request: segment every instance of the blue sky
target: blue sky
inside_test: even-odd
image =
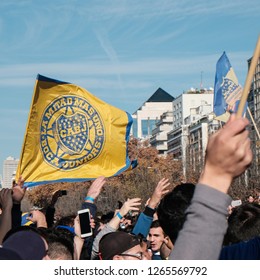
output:
[[[259,33],[260,0],[217,0],[213,1],[195,0],[161,0],[155,1],[149,0],[80,0],[0,0],[0,7],[0,141],[0,169],[4,159],[10,155],[19,158],[36,77],[38,73],[56,79],[70,82],[82,86],[101,99],[128,112],[132,113],[160,87],[176,97],[191,87],[199,87],[202,73],[204,87],[213,87],[216,62],[225,50],[241,84],[245,81],[247,69],[247,59],[252,56]]]

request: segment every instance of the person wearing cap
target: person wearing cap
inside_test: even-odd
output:
[[[9,236],[3,243],[2,248],[8,251],[9,252],[14,252],[13,255],[17,255],[17,259],[28,260],[48,260],[50,259],[48,255],[48,245],[45,239],[41,237],[38,233],[31,231],[26,230],[22,230],[14,233]]]
[[[128,200],[124,202],[123,206],[121,207],[119,211],[115,211],[116,214],[114,216],[104,227],[97,235],[94,240],[92,248],[91,257],[92,261],[93,260],[98,258],[99,250],[99,243],[102,237],[106,234],[117,231],[119,227],[120,223],[125,215],[130,211],[137,211],[139,210],[138,206],[141,204],[140,199],[141,198],[134,198],[132,199],[128,199]]]
[[[148,260],[150,259],[149,255],[144,253],[142,246],[142,240],[138,236],[132,235],[123,231],[112,232],[107,234],[102,237],[99,243],[99,256],[101,260]]]
[[[15,252],[9,249],[4,248],[0,247],[0,260],[21,260],[22,258]]]

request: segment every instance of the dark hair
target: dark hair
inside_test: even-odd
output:
[[[233,209],[231,214],[228,219],[228,228],[224,240],[223,245],[229,245],[243,241],[247,241],[255,237],[260,235],[260,205],[253,203],[245,203]]]
[[[109,211],[108,213],[102,215],[100,219],[101,222],[105,224],[109,222],[114,216],[114,212],[113,211]]]
[[[168,235],[173,243],[175,243],[179,232],[182,228],[186,218],[185,212],[191,202],[195,189],[195,185],[187,183],[183,184],[177,186],[170,192],[164,196],[159,205],[157,209],[158,218],[161,226],[166,235]]]
[[[52,258],[58,257],[56,256],[60,255],[66,255],[68,259],[73,259],[74,255],[74,234],[69,231],[69,230],[62,228],[39,228],[39,231],[41,235],[45,238],[49,246],[49,256]],[[58,247],[60,251],[62,252],[56,251]],[[60,249],[63,248],[62,250]]]
[[[70,216],[66,216],[61,218],[56,222],[56,226],[60,225],[73,226],[74,224],[75,215],[68,215]]]
[[[151,225],[150,228],[156,228],[161,227],[161,225],[159,221],[160,220],[154,220]]]

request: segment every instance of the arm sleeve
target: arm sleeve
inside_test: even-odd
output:
[[[82,205],[82,209],[87,209],[87,208],[89,209],[91,214],[93,218],[95,218],[97,209],[97,206],[95,204],[86,202],[83,202]]]
[[[21,204],[20,203],[18,204],[13,204],[12,211],[12,228],[16,228],[21,226],[22,216],[21,208]]]
[[[150,227],[153,221],[153,215],[155,212],[155,210],[151,208],[147,207],[146,207],[144,211],[140,214],[136,223],[133,229],[132,233],[136,235],[141,234],[145,237],[147,237],[148,233],[149,233]]]
[[[98,233],[94,240],[92,248],[91,256],[91,260],[93,260],[97,259],[99,251],[99,242],[104,235],[110,233],[110,232],[114,232],[117,230],[108,225],[110,224],[106,224],[104,228]]]
[[[55,207],[49,206],[48,206],[46,210],[46,214],[45,215],[46,217],[47,227],[50,228],[52,227],[54,223]]]
[[[172,252],[169,259],[182,260],[200,260],[218,260],[222,246],[223,238],[227,228],[227,209],[231,202],[231,198],[227,195],[215,189],[205,185],[197,184],[195,190],[193,198],[189,207],[186,212],[186,220],[182,229],[179,234]]]
[[[260,237],[256,237],[256,238],[250,240],[246,242],[242,242],[228,246],[224,247],[221,251],[221,253],[219,259],[222,260],[259,260],[260,258]]]

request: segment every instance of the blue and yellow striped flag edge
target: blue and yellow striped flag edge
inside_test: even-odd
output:
[[[128,146],[130,131],[132,123],[132,118],[130,114],[106,103],[99,99],[83,88],[70,83],[64,82],[38,75],[35,84],[34,91],[18,168],[17,177],[21,174],[25,180],[25,186],[30,187],[38,185],[59,182],[77,182],[81,181],[92,180],[100,176],[111,177],[119,174],[136,166],[136,161],[131,162],[128,156]]]

